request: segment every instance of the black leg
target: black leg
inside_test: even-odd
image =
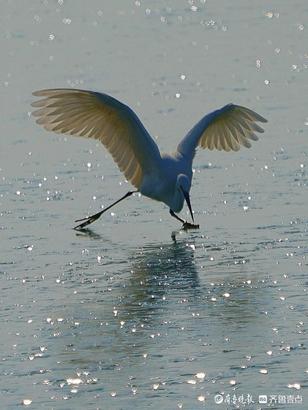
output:
[[[175,212],[170,209],[169,211],[171,216],[175,218],[179,221],[183,223],[184,224],[187,222],[181,218],[174,213]]]
[[[139,191],[129,191],[122,197],[106,208],[99,212],[95,214],[88,217],[76,220],[75,222],[78,222],[85,221],[80,224],[74,227],[75,230],[79,230],[82,229],[88,225],[99,219],[101,215],[107,211],[115,205],[126,198],[132,195],[134,193]]]
[[[171,216],[175,218],[183,224],[182,229],[186,230],[189,229],[199,229],[199,225],[193,224],[190,223],[184,220],[177,215],[170,209],[169,211]]]

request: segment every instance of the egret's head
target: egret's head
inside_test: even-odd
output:
[[[182,195],[183,195],[188,207],[193,221],[194,221],[194,219],[191,205],[190,200],[189,193],[191,184],[189,179],[187,176],[183,174],[179,174],[177,178],[176,188],[180,191]]]
[[[176,185],[177,189],[181,191],[181,193],[183,189],[184,191],[189,193],[190,189],[190,182],[189,178],[185,175],[183,174],[179,174],[177,177],[177,181]]]

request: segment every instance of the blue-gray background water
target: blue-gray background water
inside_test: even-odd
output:
[[[305,0],[283,1],[206,0],[132,1],[33,0],[28,2],[1,0],[1,23],[0,223],[0,232],[1,410],[27,406],[33,409],[133,409],[266,408],[267,404],[258,404],[258,395],[267,395],[274,409],[308,408],[307,311],[307,255],[308,43],[308,5]],[[204,114],[229,102],[248,106],[267,118],[266,131],[250,150],[242,149],[238,153],[198,152],[194,164],[194,177],[191,198],[199,231],[177,233],[177,242],[171,240],[171,233],[180,228],[163,204],[137,196],[127,199],[93,225],[91,234],[83,235],[72,230],[73,221],[108,205],[131,189],[102,145],[93,141],[49,134],[37,126],[30,114],[33,90],[52,87],[76,87],[106,92],[130,105],[138,114],[163,151],[172,151],[180,139]],[[185,207],[181,216],[189,217]]]

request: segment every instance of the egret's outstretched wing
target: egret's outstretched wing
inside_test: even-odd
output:
[[[228,104],[222,108],[211,113],[203,117],[191,130],[178,145],[177,150],[183,154],[194,156],[196,147],[199,145],[203,148],[207,148],[211,150],[215,149],[229,151],[231,150],[235,151],[239,150],[241,145],[249,148],[251,145],[249,140],[259,140],[254,132],[264,132],[263,128],[256,124],[256,122],[267,122],[267,120],[255,112],[245,107],[232,104]]]
[[[38,109],[31,114],[38,118],[36,122],[44,127],[48,131],[92,138],[100,140],[109,151],[120,169],[128,180],[136,187],[140,187],[144,173],[149,172],[158,165],[161,158],[158,147],[146,130],[137,116],[130,108],[109,95],[96,92],[73,89],[49,89],[33,92],[34,96],[43,98],[31,104]]]

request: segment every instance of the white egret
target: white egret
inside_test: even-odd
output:
[[[267,122],[267,120],[255,112],[243,106],[229,104],[204,116],[188,133],[181,141],[172,155],[161,154],[157,146],[135,113],[127,106],[109,95],[98,92],[74,89],[47,89],[34,92],[33,96],[42,97],[31,105],[38,108],[32,113],[37,118],[37,123],[43,126],[46,130],[100,140],[109,151],[120,169],[137,190],[127,192],[124,196],[103,210],[93,215],[76,221],[81,223],[74,229],[82,229],[96,220],[105,212],[113,206],[134,193],[138,192],[152,199],[163,202],[169,207],[171,215],[184,224],[183,228],[198,228],[199,225],[192,224],[179,217],[176,213],[181,212],[185,199],[193,222],[194,218],[189,195],[192,178],[192,163],[197,147],[230,151],[238,151],[240,146],[251,147],[250,140],[259,140],[254,132],[265,132],[256,122]]]

